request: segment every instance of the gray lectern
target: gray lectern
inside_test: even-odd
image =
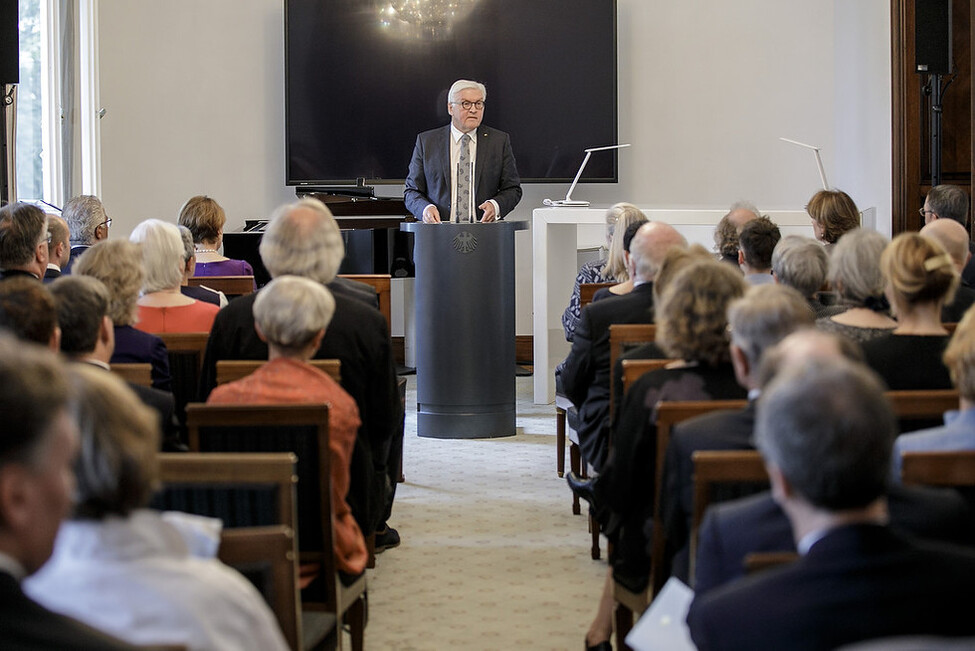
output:
[[[403,223],[400,229],[415,233],[414,258],[416,269],[415,300],[417,390],[417,428],[419,436],[437,438],[484,438],[515,435],[515,340],[514,325],[515,285],[514,231],[528,228],[525,221],[503,221],[494,223],[445,224]]]

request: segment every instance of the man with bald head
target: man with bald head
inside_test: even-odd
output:
[[[628,274],[634,279],[634,289],[628,294],[609,298],[591,304],[582,310],[570,352],[561,375],[566,394],[578,410],[579,447],[585,460],[598,471],[604,462],[608,451],[610,391],[610,360],[609,329],[612,324],[653,322],[653,281],[664,257],[671,248],[687,246],[686,240],[675,228],[663,222],[649,222],[639,229],[631,242]]]
[[[970,253],[975,254],[975,242],[968,240],[969,222],[969,198],[963,189],[957,186],[946,184],[941,184],[930,190],[920,211],[926,225],[941,220],[951,220],[960,224],[966,231],[967,246]],[[962,272],[962,278],[971,285],[975,287],[975,262],[971,258]]]
[[[67,223],[62,217],[55,215],[48,215],[48,232],[50,236],[50,240],[47,245],[48,249],[48,259],[47,268],[43,277],[45,283],[51,282],[62,275],[62,271],[67,265],[70,259],[70,231]]]
[[[921,229],[920,234],[939,242],[945,249],[951,257],[959,273],[962,274],[972,257],[969,247],[968,231],[959,223],[950,219],[937,219],[931,221]],[[952,302],[943,307],[941,318],[944,323],[956,323],[960,321],[966,311],[975,301],[975,289],[962,277]]]

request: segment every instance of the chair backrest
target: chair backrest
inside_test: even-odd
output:
[[[337,565],[335,560],[330,481],[330,456],[328,444],[328,406],[324,404],[260,405],[210,405],[191,403],[186,407],[190,450],[204,452],[293,452],[296,456],[298,541],[299,555],[302,562],[321,564],[320,579],[313,586],[314,592],[308,598],[334,612],[337,607]]]
[[[766,489],[769,484],[769,478],[762,458],[759,452],[754,450],[740,451],[696,451],[691,455],[694,467],[693,505],[690,547],[690,579],[693,586],[699,528],[706,510],[711,503],[742,497]],[[720,491],[722,495],[715,495]]]
[[[298,570],[295,549],[294,531],[284,526],[274,526],[226,530],[222,532],[218,556],[221,561],[237,570],[249,580],[262,595],[274,614],[290,649],[302,649],[302,637],[300,607],[300,594],[298,588]]]
[[[297,476],[295,472],[296,456],[289,452],[261,454],[247,453],[158,453],[161,488],[154,496],[150,506],[162,510],[172,510],[219,518],[223,521],[224,527],[231,528],[282,525],[292,530],[297,529],[296,494]]]
[[[229,297],[234,297],[252,293],[256,290],[254,289],[254,276],[195,276],[189,278],[187,282],[189,286],[205,286],[211,289],[222,292]]]
[[[253,373],[267,361],[259,360],[218,360],[216,366],[216,381],[218,385],[239,380]],[[341,362],[337,359],[312,359],[308,363],[326,373],[337,382],[341,382]]]
[[[110,367],[112,371],[128,382],[148,387],[152,387],[151,367],[151,363],[111,363]]]
[[[622,361],[623,377],[623,394],[625,395],[633,384],[646,373],[663,368],[677,360],[671,359],[625,359]]]
[[[947,323],[943,323],[942,326],[950,333],[948,334],[954,333],[957,327],[957,322],[951,322]]]
[[[612,282],[603,282],[601,283],[586,283],[580,284],[580,309],[590,304],[591,303],[596,292],[601,289],[611,287],[618,283]]]
[[[391,276],[387,274],[340,274],[340,277],[364,283],[373,287],[377,293],[379,304],[379,309],[387,321],[387,326],[391,329]]]
[[[160,337],[167,347],[175,406],[180,423],[185,423],[185,407],[187,403],[197,398],[200,374],[202,369],[204,354],[209,336],[209,332],[158,333]]]
[[[688,419],[714,411],[743,409],[747,404],[747,400],[713,400],[711,401],[661,401],[656,406],[656,436],[655,483],[651,561],[651,580],[652,594],[658,594],[666,579],[664,575],[665,536],[662,520],[660,493],[662,489],[663,467],[666,449],[669,442],[671,431],[674,425]]]
[[[975,450],[956,450],[954,451],[914,451],[901,453],[901,476],[903,484],[911,484],[963,488],[975,487]]]
[[[884,393],[890,401],[901,431],[910,431],[938,425],[943,423],[943,413],[949,410],[958,408],[959,394],[956,389],[945,389],[943,390],[908,390],[888,391]]]
[[[754,552],[746,555],[743,562],[745,573],[749,575],[760,572],[793,562],[799,558],[798,552],[784,551],[782,552]]]
[[[610,397],[610,415],[612,420],[614,416],[616,405],[616,363],[624,352],[638,345],[653,342],[655,338],[656,324],[610,324]],[[623,394],[625,395],[625,381]]]

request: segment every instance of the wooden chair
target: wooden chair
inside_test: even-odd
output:
[[[231,529],[222,531],[218,556],[221,561],[237,570],[255,585],[273,612],[291,650],[299,651],[303,648],[300,609],[300,596],[298,588],[294,531],[284,526]]]
[[[202,368],[204,355],[210,332],[181,333],[162,333],[158,334],[167,347],[174,400],[177,415],[180,423],[185,425],[185,407],[188,402],[196,400],[198,395],[199,380]]]
[[[114,363],[110,365],[111,370],[118,375],[125,381],[148,387],[152,387],[151,367],[151,363]]]
[[[956,329],[958,324],[956,322],[954,323],[950,322],[948,323],[943,323],[942,326],[947,330],[949,334],[953,334],[954,333]]]
[[[635,382],[646,373],[663,368],[677,360],[671,359],[625,359],[622,361],[623,377],[623,391],[625,395]]]
[[[187,282],[189,286],[199,286],[203,285],[211,289],[223,292],[228,298],[249,294],[255,291],[254,276],[195,276],[189,278]]]
[[[601,289],[611,287],[617,284],[616,282],[604,282],[600,283],[586,283],[580,284],[580,308],[584,307],[590,304],[593,300],[595,293]]]
[[[264,360],[219,360],[216,365],[216,380],[218,385],[238,380],[250,375],[267,362]],[[341,382],[340,359],[314,359],[308,361],[311,365],[328,374],[337,382]]]
[[[350,625],[353,650],[362,650],[364,640],[366,580],[364,574],[349,586],[343,586],[339,579],[334,549],[330,479],[330,456],[328,444],[328,406],[323,404],[277,405],[208,405],[192,403],[187,406],[187,419],[190,447],[193,451],[217,452],[291,452],[297,455],[297,474],[299,478],[297,497],[299,559],[304,564],[316,564],[319,568],[318,577],[302,591],[303,607],[310,610],[319,610],[336,615],[336,621],[344,620]]]
[[[888,391],[884,393],[890,401],[896,417],[901,421],[922,420],[928,420],[932,419],[941,421],[944,412],[958,408],[959,400],[959,392],[955,389],[946,389],[942,390],[908,390]]]
[[[797,560],[799,556],[797,552],[785,551],[780,552],[756,552],[747,554],[743,562],[746,574],[753,574],[777,567]]]
[[[903,484],[915,484],[944,487],[965,488],[975,487],[975,450],[957,450],[955,451],[923,451],[903,452],[901,456],[901,476]]]
[[[392,329],[391,318],[391,276],[387,274],[341,274],[340,277],[364,283],[373,287],[378,295],[379,309],[387,321],[388,328]]]
[[[695,563],[699,529],[707,508],[715,499],[715,489],[720,486],[739,487],[744,484],[760,485],[763,490],[768,487],[769,480],[761,454],[753,449],[742,451],[697,451],[692,454],[694,469],[693,506],[690,545],[690,568],[689,577],[693,586],[695,571]]]

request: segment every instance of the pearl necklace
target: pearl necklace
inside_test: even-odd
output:
[[[195,249],[196,254],[197,253],[216,253],[219,252],[215,249]]]

